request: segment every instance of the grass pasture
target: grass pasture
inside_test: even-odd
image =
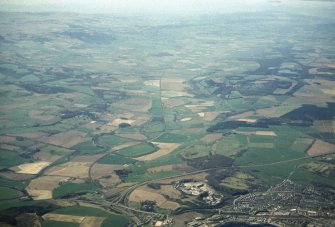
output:
[[[6,168],[14,166],[19,165],[26,162],[28,160],[24,158],[23,158],[18,154],[15,152],[11,151],[7,151],[1,150],[0,153],[0,169]]]
[[[50,145],[46,145],[48,146],[45,146],[41,148],[40,148],[42,152],[44,152],[49,153],[53,155],[57,155],[62,156],[67,155],[72,152],[74,151],[66,148]]]
[[[154,145],[158,147],[158,150],[154,152],[137,158],[137,160],[142,161],[150,161],[160,157],[163,156],[167,155],[176,149],[180,146],[180,144],[174,143],[161,143],[153,142]]]
[[[212,152],[230,157],[233,157],[240,153],[240,151],[246,149],[247,147],[247,136],[239,134],[234,135],[224,136],[222,139],[215,142],[212,147]]]
[[[131,158],[118,155],[110,154],[108,154],[102,157],[102,158],[98,160],[98,163],[103,164],[117,164],[115,165],[131,164],[136,162],[136,160]]]
[[[104,151],[104,148],[96,146],[92,141],[87,141],[76,145],[71,148],[78,151],[82,154],[95,154],[100,153]]]
[[[191,146],[183,150],[181,154],[182,154],[185,159],[191,159],[208,156],[210,155],[210,146],[209,146],[205,144],[199,143],[197,144],[191,145]]]
[[[145,142],[134,146],[122,149],[116,152],[118,154],[128,157],[135,158],[152,153],[156,151],[157,149],[158,148],[154,145],[150,143]]]
[[[3,200],[8,200],[16,198],[22,195],[22,193],[21,192],[11,188],[5,187],[0,187],[0,201]]]
[[[55,221],[47,220],[42,223],[42,227],[58,227],[60,226],[65,227],[79,227],[80,223],[67,222],[63,221]]]
[[[159,137],[160,138],[155,139],[155,142],[168,143],[181,143],[188,139],[187,136],[179,134],[171,133],[164,133],[164,134]]]
[[[99,144],[104,147],[107,148],[117,146],[126,143],[130,141],[129,139],[116,136],[110,135],[103,135],[103,136],[99,138]]]
[[[64,184],[58,187],[53,190],[53,198],[62,198],[62,197],[77,193],[88,192],[94,192],[97,188],[97,186],[91,183],[66,183],[68,184]]]

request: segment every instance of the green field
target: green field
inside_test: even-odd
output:
[[[145,142],[134,146],[122,149],[116,152],[116,153],[127,157],[131,157],[134,158],[142,156],[146,154],[152,153],[158,149],[153,145],[153,144]]]
[[[60,227],[58,226],[67,227],[77,227],[81,224],[79,223],[64,222],[56,221],[45,221],[42,223],[42,227]]]
[[[75,150],[76,150],[83,154],[93,154],[102,153],[105,149],[94,144],[93,143],[92,141],[88,141],[81,143],[80,143],[71,148]]]
[[[48,145],[39,149],[41,149],[41,151],[49,153],[53,155],[61,155],[59,156],[67,155],[72,152],[74,151],[66,148],[64,148],[60,147],[51,145]]]
[[[60,186],[53,190],[53,198],[61,198],[61,197],[77,193],[90,192],[94,192],[97,188],[97,186],[92,183],[68,183]]]
[[[106,148],[108,148],[123,144],[124,143],[129,142],[130,140],[125,138],[109,135],[104,135],[99,138],[99,142],[98,143],[102,146]]]
[[[0,151],[0,169],[6,168],[18,165],[28,161],[27,159],[23,158],[16,153],[17,152],[7,151]]]
[[[238,134],[237,135],[233,135],[225,136],[220,140],[216,142],[212,148],[214,153],[224,155],[229,157],[233,157],[240,153],[240,151],[247,148],[247,140],[246,136]]]
[[[23,189],[28,185],[29,181],[27,180],[23,180],[17,181],[4,178],[0,178],[0,185],[3,186],[16,188],[21,189]]]
[[[8,200],[13,199],[18,197],[23,194],[21,192],[10,188],[4,187],[0,187],[0,200]]]
[[[209,146],[205,144],[199,143],[195,143],[197,144],[192,145],[189,147],[188,147],[181,152],[182,156],[187,159],[192,159],[201,157],[205,157],[210,155],[210,146]]]
[[[100,159],[99,158],[98,163],[103,164],[131,164],[136,162],[137,161],[131,158],[125,157],[118,155],[109,154],[107,155],[106,155]]]
[[[156,139],[155,138],[155,142],[170,143],[181,143],[188,139],[188,137],[184,135],[171,133],[164,133],[163,135]]]

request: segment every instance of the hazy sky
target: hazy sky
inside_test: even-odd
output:
[[[158,13],[172,13],[215,12],[246,11],[244,10],[250,11],[259,10],[273,3],[268,3],[268,0],[0,0],[0,9],[5,10],[31,11],[59,11],[57,10],[66,11],[89,12],[118,12],[122,13],[126,12],[133,13],[149,12]]]
[[[42,12],[49,11],[65,11],[91,13],[118,13],[122,14],[127,13],[132,13],[136,14],[141,13],[180,13],[184,14],[191,13],[220,13],[242,11],[255,11],[264,10],[272,8],[280,8],[289,5],[299,4],[310,5],[325,4],[316,1],[308,2],[304,2],[300,0],[220,0],[0,0],[0,11],[38,11]]]

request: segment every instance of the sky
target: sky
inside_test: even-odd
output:
[[[143,14],[147,13],[164,14],[182,14],[205,13],[217,13],[257,11],[262,11],[272,9],[284,8],[288,6],[301,5],[305,6],[310,4],[312,7],[327,3],[314,0],[316,1],[288,0],[0,0],[0,11],[48,12],[53,11],[88,13],[108,13],[131,14]],[[300,8],[296,6],[298,10]]]
[[[0,0],[0,9],[4,10],[19,11],[65,11],[95,13],[99,12],[106,13],[110,12],[131,13],[186,13],[209,12],[223,12],[246,11],[253,11],[261,10],[271,4],[266,0]]]

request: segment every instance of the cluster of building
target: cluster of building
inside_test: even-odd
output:
[[[279,184],[272,187],[268,190],[264,192],[249,193],[249,194],[241,196],[233,201],[234,209],[236,211],[248,212],[254,214],[261,211],[276,212],[282,211],[289,212],[285,207],[296,208],[302,210],[307,210],[313,212],[313,210],[321,210],[325,211],[333,209],[333,203],[335,199],[335,194],[324,190],[328,189],[316,188],[312,186],[306,186],[294,183],[289,180],[285,180]]]
[[[321,220],[323,226],[335,226],[335,215],[334,210],[335,194],[330,192],[325,188],[319,188],[297,184],[289,180],[285,180],[263,192],[255,192],[240,196],[234,200],[233,205],[222,207],[219,211],[219,213],[207,218],[201,219],[195,219],[187,224],[194,227],[199,226],[219,226],[228,223],[270,224],[277,226],[303,226],[307,224],[307,226],[319,226]]]
[[[279,213],[252,215],[240,213],[222,214],[216,214],[208,218],[196,218],[187,224],[187,226],[192,227],[198,227],[209,226],[216,227],[221,226],[228,223],[232,226],[241,226],[241,223],[252,225],[263,225],[286,226],[306,226],[310,227],[323,226],[334,226],[335,222],[333,217],[323,218],[317,217],[318,214],[313,212],[308,217],[297,215],[296,213],[288,212],[287,211],[285,216],[283,213],[279,212]],[[320,220],[322,220],[322,224],[320,224]]]
[[[186,194],[201,197],[204,202],[209,205],[214,206],[222,202],[223,197],[222,195],[218,193],[207,184],[203,182],[196,182],[192,181],[188,182],[180,181],[175,184],[175,188],[181,191]]]
[[[174,225],[174,220],[167,215],[164,220],[157,220],[153,222],[153,226],[155,227],[172,226]]]
[[[77,179],[74,177],[69,177],[65,179],[64,179],[59,182],[59,185],[62,185],[73,182],[73,181]]]

